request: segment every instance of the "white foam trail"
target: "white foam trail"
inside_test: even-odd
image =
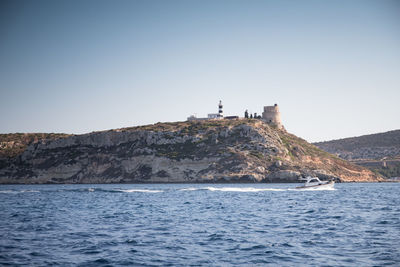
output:
[[[18,191],[8,190],[1,190],[0,193],[9,193],[13,194],[20,193]]]
[[[222,188],[214,187],[207,187],[206,189],[211,191],[215,191],[232,192],[253,192],[272,191],[286,191],[287,189],[269,188],[257,188],[249,187],[245,188],[239,187],[220,187]]]
[[[19,192],[24,193],[26,192],[29,193],[38,193],[41,191],[33,190],[23,190]]]
[[[203,189],[201,188],[195,188],[191,187],[193,188],[187,188],[179,189],[179,191],[194,191]]]
[[[38,193],[41,191],[31,190],[23,190],[19,191],[9,190],[1,190],[0,193],[16,194],[21,193]]]
[[[294,189],[292,190],[303,191],[334,191],[337,189],[333,188],[296,188],[298,189]]]
[[[116,189],[116,191],[124,192],[129,193],[137,192],[150,193],[155,193],[164,192],[161,190],[155,190],[139,189],[129,189],[123,190],[125,189]]]

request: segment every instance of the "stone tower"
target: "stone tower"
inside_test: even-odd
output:
[[[268,123],[275,125],[280,129],[283,127],[281,121],[279,108],[277,104],[273,105],[275,106],[264,106],[264,111],[262,114],[262,119]]]

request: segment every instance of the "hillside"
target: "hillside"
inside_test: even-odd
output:
[[[336,154],[342,158],[351,160],[352,159],[380,159],[384,157],[392,157],[400,155],[400,130],[396,130],[383,133],[374,134],[329,141],[315,143],[313,144],[330,153]]]
[[[317,175],[323,179],[335,179],[339,181],[377,181],[381,178],[367,169],[350,163],[322,150],[300,138],[255,119],[242,119],[165,123],[112,130],[79,135],[61,135],[56,139],[42,139],[30,144],[25,148],[9,154],[15,156],[0,160],[0,183],[120,183],[143,182],[297,182],[298,178],[310,175]]]
[[[0,134],[0,159],[5,158],[11,158],[16,156],[22,153],[27,147],[29,145],[36,142],[47,139],[48,140],[56,139],[69,136],[71,135],[66,134],[43,133],[15,133],[11,134]]]
[[[393,177],[400,177],[400,130],[389,131],[389,132],[368,135],[316,143],[313,144],[328,152],[359,165],[367,167],[374,171],[383,175],[388,178]]]

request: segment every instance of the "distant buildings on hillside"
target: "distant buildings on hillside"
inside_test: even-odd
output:
[[[189,121],[195,121],[206,120],[219,119],[223,119],[223,107],[221,99],[219,102],[218,109],[218,113],[212,113],[208,114],[207,118],[198,118],[194,115],[192,115],[186,119]]]
[[[281,120],[279,108],[277,104],[273,105],[275,106],[264,106],[264,109],[261,116],[256,113],[252,114],[249,115],[248,111],[247,109],[244,113],[244,118],[255,119],[260,119],[268,123],[276,126],[279,128],[283,128],[283,126]],[[223,107],[222,102],[220,99],[218,106],[218,113],[211,113],[205,118],[198,118],[194,115],[189,116],[187,119],[189,121],[216,120],[223,119],[239,119],[239,116],[223,116]]]

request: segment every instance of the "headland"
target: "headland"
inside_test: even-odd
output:
[[[2,141],[0,157],[0,183],[24,183],[32,184],[55,183],[183,183],[226,182],[230,183],[243,182],[298,182],[299,177],[317,176],[323,179],[334,179],[339,182],[370,182],[383,180],[381,176],[320,149],[300,138],[287,132],[283,127],[269,123],[262,119],[234,118],[235,119],[195,120],[180,122],[164,123],[96,132],[79,135],[53,134],[16,134],[0,135]],[[8,141],[4,141],[6,135]]]

